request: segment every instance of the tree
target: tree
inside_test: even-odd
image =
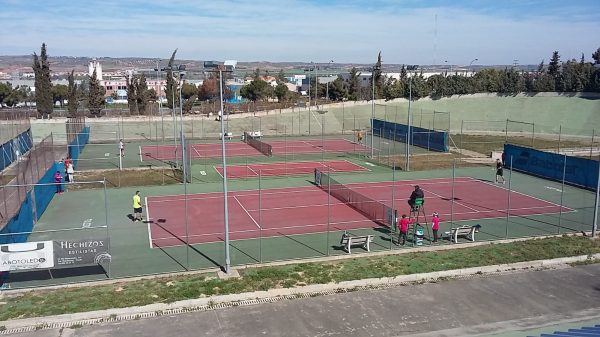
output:
[[[147,113],[148,103],[150,100],[150,94],[148,89],[147,82],[145,75],[141,74],[137,79],[135,84],[136,98],[138,113],[144,115]]]
[[[381,66],[382,68],[381,52],[379,52],[377,61],[373,69],[371,78],[370,82],[370,86],[374,85],[373,84],[373,81],[375,81],[375,91],[374,95],[375,99],[382,97],[383,95],[384,79],[382,75],[382,71]]]
[[[266,82],[261,79],[255,79],[249,84],[242,87],[240,91],[241,96],[255,102],[259,100],[265,100],[273,95],[273,87]]]
[[[274,91],[274,93],[280,103],[284,101],[287,97],[289,93],[289,89],[288,88],[284,83],[280,82],[279,82],[275,88]]]
[[[40,57],[35,52],[33,55],[33,69],[35,77],[35,83],[36,93],[35,97],[36,103],[36,108],[38,113],[42,118],[47,117],[49,118],[53,110],[53,102],[51,89],[52,85],[51,83],[49,62],[45,43],[43,43],[41,47]]]
[[[358,100],[360,96],[360,88],[359,77],[360,73],[358,71],[354,66],[350,71],[348,85],[348,96],[349,100]]]
[[[183,104],[182,109],[184,113],[190,113],[194,104],[196,101],[198,96],[195,94],[193,94],[193,95],[186,99],[185,100]]]
[[[12,86],[10,83],[6,82],[7,83],[1,83],[0,81],[0,108],[4,103],[6,98],[10,95],[12,90]]]
[[[593,59],[595,64],[600,64],[600,48],[599,48],[594,52],[592,54],[592,59]]]
[[[560,57],[558,51],[554,51],[551,59],[548,66],[548,74],[554,79],[555,85],[555,90],[560,91],[564,91],[564,87],[562,75],[560,71]]]
[[[218,76],[212,73],[209,78],[205,79],[202,84],[198,89],[198,99],[202,101],[209,100],[218,99],[219,95],[219,87]]]
[[[127,100],[129,109],[130,115],[134,115],[138,113],[137,101],[136,82],[136,78],[132,75],[126,77]]]
[[[343,78],[338,77],[332,82],[331,83],[329,89],[329,99],[336,101],[341,101],[348,98],[348,92],[347,87],[342,79]]]
[[[185,82],[182,85],[181,90],[181,94],[183,99],[187,99],[186,100],[195,95],[197,95],[198,89],[195,85]]]
[[[57,85],[53,85],[51,90],[53,97],[53,102],[59,102],[60,104],[61,109],[64,105],[64,101],[68,98],[68,88],[66,85],[58,84]]]
[[[167,99],[167,106],[172,109],[179,104],[179,97],[175,94],[177,91],[177,84],[173,75],[174,61],[176,55],[177,49],[175,49],[168,63],[167,70],[165,94]]]
[[[89,82],[88,97],[88,108],[91,114],[97,117],[100,113],[104,107],[105,102],[104,95],[105,89],[101,86],[97,77],[96,69],[95,68]]]
[[[68,111],[70,116],[76,116],[79,106],[78,87],[74,79],[74,70],[72,70],[68,77],[67,99],[68,103]]]
[[[278,74],[277,77],[277,81],[282,83],[286,83],[287,81],[286,76],[285,78],[285,74],[283,70],[284,69],[281,69]]]

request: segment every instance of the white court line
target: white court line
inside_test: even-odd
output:
[[[248,169],[254,173],[257,178],[259,175],[250,165],[245,165],[247,169]]]
[[[254,223],[257,227],[257,228],[261,229],[260,225],[256,222],[254,218],[250,215],[248,211],[237,198],[238,197],[234,196],[233,197],[244,211],[248,216]]]
[[[151,231],[150,224],[151,219],[149,213],[149,206],[148,202],[147,197],[145,197],[146,215],[147,226],[149,242],[150,248],[153,248]],[[134,215],[135,217],[135,214]]]
[[[139,145],[139,150],[140,162],[143,162],[142,151],[141,147],[143,146]],[[119,150],[120,152],[120,149]]]
[[[468,206],[460,202],[455,201],[453,202],[464,207],[478,212],[478,210],[474,208]],[[429,190],[424,189],[424,191],[428,191],[428,193],[430,193],[436,196],[437,196],[442,199],[447,198],[441,195],[436,193]],[[452,200],[449,200],[449,202],[452,202]]]
[[[223,178],[223,176],[219,170],[218,171],[217,166],[213,166],[214,169],[219,175],[220,176]]]
[[[556,206],[569,209],[573,211],[575,210],[570,208],[571,207],[562,206],[553,202],[549,201],[533,196],[520,192],[513,190],[509,190],[512,192],[518,194],[535,199],[539,201],[545,202]],[[509,189],[505,188],[496,185],[489,182],[483,181],[479,181],[484,184],[485,184],[501,189],[505,191]]]

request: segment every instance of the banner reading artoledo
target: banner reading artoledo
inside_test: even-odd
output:
[[[40,242],[31,242],[0,245],[0,271],[6,271],[30,269],[46,269],[54,267],[54,249],[52,241],[44,241]]]

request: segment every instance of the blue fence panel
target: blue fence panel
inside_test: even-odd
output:
[[[32,231],[33,227],[33,213],[31,192],[28,192],[24,201],[17,215],[11,219],[8,223],[0,232],[0,244],[15,243],[19,243],[26,242],[29,235],[28,233]],[[18,233],[16,234],[10,234],[12,233]]]
[[[90,127],[84,127],[81,132],[77,134],[77,135],[73,140],[68,146],[68,153],[70,158],[72,159],[74,168],[78,167],[77,166],[78,159],[86,144],[88,144],[89,140]]]
[[[29,151],[33,145],[32,140],[31,131],[32,130],[28,129],[16,137],[5,143],[0,146],[0,154],[1,158],[0,165],[0,171],[7,167],[17,160],[17,152],[22,155]]]
[[[448,133],[443,131],[438,131],[417,127],[411,126],[411,145],[425,148],[429,150],[441,152],[448,152]],[[408,125],[385,121],[377,119],[373,119],[373,134],[380,137],[406,143],[406,139],[408,132]]]
[[[565,183],[579,186],[588,189],[595,190],[598,182],[598,161],[582,158],[565,156],[560,154],[546,152],[525,147],[518,146],[510,144],[504,144],[504,152],[506,160],[505,164],[508,168],[512,156],[513,169],[534,175],[557,181],[562,181],[564,169],[565,175]]]
[[[57,191],[57,185],[36,185],[34,189],[36,212],[38,218],[42,215],[47,208],[51,201]],[[43,176],[38,183],[43,184],[54,184],[54,175],[58,170],[63,176],[64,168],[64,163],[55,163]],[[61,190],[64,190],[64,185],[61,185]]]

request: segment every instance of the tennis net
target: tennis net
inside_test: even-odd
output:
[[[326,191],[331,195],[341,201],[358,211],[372,221],[385,224],[393,228],[396,220],[397,211],[381,202],[364,195],[331,178],[330,175],[315,168],[315,183],[322,189]]]
[[[244,132],[244,142],[248,144],[256,149],[260,152],[267,156],[272,156],[272,145],[266,143],[253,136],[249,133],[248,132]]]

